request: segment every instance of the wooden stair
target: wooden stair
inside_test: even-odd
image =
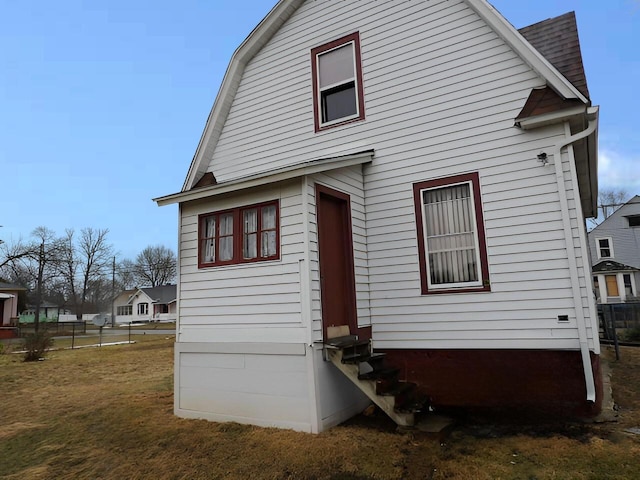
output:
[[[327,356],[338,369],[344,374],[398,425],[407,427],[414,426],[416,422],[416,414],[427,408],[427,401],[417,393],[416,384],[399,380],[399,369],[386,365],[384,353],[373,353],[369,340],[360,340],[354,335],[347,335],[330,339],[325,342],[325,348]]]

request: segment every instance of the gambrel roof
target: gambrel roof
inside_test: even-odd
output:
[[[182,190],[183,195],[193,188],[202,184],[201,179],[207,171],[209,161],[215,149],[241,80],[246,65],[306,0],[280,0],[237,49],[234,53],[227,69],[184,183]],[[590,105],[586,95],[560,72],[557,67],[528,41],[492,6],[485,0],[464,0],[468,5],[545,81],[548,88],[562,100],[569,100],[583,107]],[[155,199],[160,204],[176,203],[184,200],[182,195],[179,193]],[[210,182],[206,182],[208,189],[212,188]]]

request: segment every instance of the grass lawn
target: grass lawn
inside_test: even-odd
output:
[[[239,425],[180,419],[173,416],[172,372],[173,338],[147,335],[134,337],[139,343],[98,349],[63,350],[51,352],[45,362],[23,363],[18,355],[0,355],[0,478],[7,479],[333,479],[629,479],[640,478],[640,437],[624,431],[631,427],[640,427],[640,349],[623,348],[620,362],[612,361],[614,397],[620,408],[619,422],[594,425],[511,425],[491,426],[465,423],[456,426],[447,438],[438,439],[423,433],[400,434],[383,417],[360,418],[319,435]]]

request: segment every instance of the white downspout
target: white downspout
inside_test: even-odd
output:
[[[586,385],[586,399],[590,402],[596,402],[596,392],[593,372],[590,357],[584,311],[578,278],[578,272],[567,197],[561,157],[561,149],[588,136],[596,130],[598,123],[598,107],[587,109],[588,127],[581,132],[565,138],[553,147],[553,155],[564,230],[570,273],[573,280],[572,286],[579,342]],[[577,195],[576,202],[581,201]]]

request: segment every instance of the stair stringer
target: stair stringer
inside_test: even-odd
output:
[[[359,366],[356,364],[346,364],[342,363],[343,350],[339,349],[327,349],[328,357],[337,368],[348,378],[372,401],[388,415],[397,425],[410,427],[415,425],[415,415],[412,413],[399,413],[394,410],[395,404],[395,396],[384,396],[376,394],[376,384],[374,380],[362,380],[358,379],[359,371]]]

